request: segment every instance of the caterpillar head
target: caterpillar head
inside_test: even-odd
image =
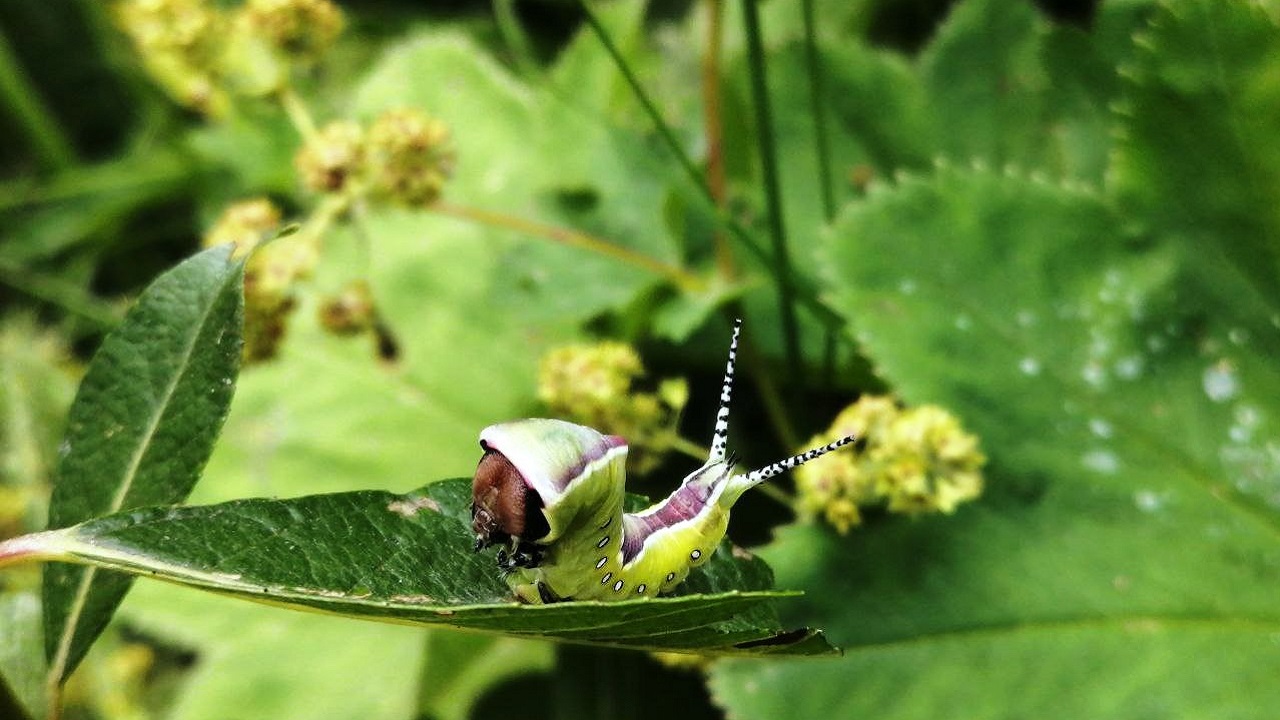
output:
[[[523,542],[551,543],[564,532],[563,513],[556,512],[565,496],[589,478],[619,470],[625,461],[627,446],[621,438],[602,434],[588,427],[551,419],[527,419],[490,426],[481,433],[480,444],[484,452],[473,478],[472,526],[477,551],[492,544],[506,544],[513,549]]]

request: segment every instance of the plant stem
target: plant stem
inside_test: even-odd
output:
[[[811,114],[813,118],[819,178],[825,220],[829,223],[835,219],[835,203],[832,179],[831,160],[827,120],[825,113],[825,80],[818,50],[815,19],[814,0],[802,0],[805,57],[811,84]]]
[[[755,486],[758,491],[794,512],[796,508],[796,500],[794,496],[776,485],[766,482],[759,485]]]
[[[538,74],[538,68],[528,35],[520,23],[515,10],[515,0],[493,0],[492,5],[496,24],[499,34],[512,56],[516,67],[525,78],[535,78]]]
[[[701,461],[705,460],[709,455],[709,449],[685,438],[679,435],[673,434],[671,438],[671,445],[672,449],[696,460]]]
[[[291,86],[286,85],[278,91],[277,96],[282,106],[295,128],[305,141],[313,138],[317,133],[317,127],[310,111],[306,104]]]
[[[695,292],[704,289],[705,282],[699,277],[680,267],[668,264],[638,252],[575,230],[541,223],[501,213],[443,202],[435,202],[428,209],[440,214],[504,228],[610,257],[657,274],[675,283],[683,290]]]
[[[19,65],[5,36],[0,32],[0,97],[31,142],[39,159],[47,169],[62,169],[74,164],[76,160],[74,147],[55,116],[48,108]]]
[[[638,79],[607,31],[585,1],[579,4],[585,15],[586,21],[602,44],[609,55],[664,142],[672,152],[687,177],[710,198],[710,192],[699,170],[683,148],[670,127],[665,121],[649,95],[640,84]]]
[[[689,180],[710,206],[714,218],[729,231],[730,235],[751,253],[782,282],[781,276],[782,269],[777,266],[773,257],[760,246],[748,231],[725,210],[716,204],[714,195],[704,178],[661,116],[607,32],[584,1],[579,3],[589,24],[622,74],[664,142]],[[829,327],[837,328],[843,325],[843,319],[819,301],[815,289],[806,283],[793,284],[788,277],[788,282],[796,299],[813,314],[816,319]]]
[[[706,0],[707,26],[706,44],[701,63],[701,82],[705,140],[707,147],[706,170],[706,181],[712,203],[723,212],[727,204],[727,187],[723,153],[722,100],[720,82],[720,59],[723,36],[723,0]],[[712,235],[717,267],[723,279],[732,280],[737,274],[732,251],[722,230],[715,230]]]
[[[0,182],[0,212],[14,208],[83,198],[111,193],[142,192],[147,186],[170,187],[197,174],[199,170],[184,152],[162,147],[143,155],[137,154],[115,158],[96,164],[75,165],[37,184],[26,178]]]
[[[40,300],[47,302],[90,322],[99,330],[105,331],[115,328],[122,318],[106,304],[77,285],[55,277],[51,277],[0,257],[0,282]]]
[[[762,36],[760,29],[757,0],[742,0],[742,5],[760,156],[773,250],[773,261],[778,268],[779,311],[781,316],[784,346],[791,381],[799,385],[802,381],[802,372],[797,321],[795,313],[795,292],[783,218],[777,164],[777,141],[774,132],[769,102]]]

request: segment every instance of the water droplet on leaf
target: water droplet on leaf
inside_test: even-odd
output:
[[[1038,376],[1041,370],[1041,365],[1039,360],[1033,357],[1028,356],[1020,359],[1018,366],[1020,371],[1027,376]]]
[[[1092,471],[1104,474],[1113,474],[1119,469],[1119,461],[1116,455],[1112,452],[1108,450],[1095,449],[1086,452],[1082,458],[1082,463],[1084,467]]]
[[[1207,368],[1204,372],[1202,378],[1202,385],[1205,393],[1212,402],[1224,402],[1236,396],[1240,390],[1238,377],[1235,368],[1231,362],[1225,359]]]

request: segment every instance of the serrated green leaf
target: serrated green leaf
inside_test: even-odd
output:
[[[1280,189],[1280,143],[1276,143],[1275,119],[1280,113],[1280,28],[1261,5],[1233,0],[1224,2],[1193,0],[1165,3],[1139,38],[1133,63],[1127,67],[1120,140],[1114,169],[1116,193],[1142,229],[1172,240],[1188,255],[1187,270],[1199,278],[1199,291],[1217,297],[1229,309],[1251,302],[1253,311],[1271,317],[1280,311],[1280,213],[1276,210]]]
[[[1038,55],[1040,21],[1033,6],[1010,0],[966,0],[955,5],[920,60],[922,80],[926,88],[943,154],[960,162],[977,157],[998,167],[1013,162],[1024,163],[1045,151],[1045,125],[1044,121],[1046,80]]]
[[[1038,628],[1030,625],[991,635],[982,631],[915,642],[866,647],[831,662],[787,661],[768,664],[732,661],[716,664],[710,683],[712,696],[740,720],[775,718],[867,718],[902,720],[948,716],[958,711],[966,718],[1014,719],[1019,718],[1232,718],[1243,720],[1270,718],[1280,699],[1274,679],[1278,670],[1274,641],[1255,628],[1205,628],[1192,622],[1180,628],[1136,621],[1128,626]]]
[[[204,251],[161,276],[145,291],[120,327],[108,336],[91,363],[71,409],[49,508],[49,528],[64,528],[93,517],[150,504],[178,502],[186,497],[198,478],[228,410],[241,355],[240,328],[242,322],[241,263],[230,260],[230,246]],[[46,650],[52,672],[64,679],[73,670],[129,588],[130,577],[77,567],[52,565],[45,567],[43,600]]]
[[[1186,286],[1179,255],[1166,244],[1128,244],[1114,207],[1098,195],[1004,173],[941,167],[931,177],[907,178],[848,210],[829,237],[830,288],[879,370],[908,403],[941,403],[979,434],[990,461],[983,500],[951,517],[876,524],[843,541],[816,527],[789,528],[762,554],[780,569],[780,583],[808,591],[787,609],[822,620],[837,643],[852,645],[843,660],[816,668],[784,667],[769,672],[741,664],[718,668],[716,686],[739,717],[768,717],[803,684],[806,698],[800,717],[859,717],[874,703],[881,717],[944,714],[970,686],[975,714],[994,717],[1134,717],[1164,707],[1163,717],[1232,716],[1246,706],[1233,698],[1242,678],[1280,671],[1273,639],[1280,630],[1280,509],[1275,456],[1266,450],[1280,444],[1280,372],[1269,358],[1267,320],[1238,308],[1212,310]],[[871,689],[869,698],[838,691],[836,678],[856,676]],[[1268,690],[1257,697],[1264,704],[1280,699]]]
[[[572,602],[530,606],[515,602],[488,554],[473,553],[469,531],[470,481],[462,479],[434,483],[407,495],[368,491],[309,496],[288,500],[243,500],[208,506],[147,508],[91,520],[70,528],[20,537],[0,546],[10,558],[74,562],[172,581],[259,601],[399,623],[451,626],[622,647],[695,651],[709,654],[744,655],[784,651],[792,645],[807,653],[832,651],[811,632],[783,633],[766,603],[789,593],[768,590],[772,575],[761,561],[735,553],[727,545],[673,597],[612,603]]]

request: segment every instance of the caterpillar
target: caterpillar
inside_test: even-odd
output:
[[[854,441],[852,435],[750,472],[735,475],[735,458],[726,452],[729,413],[741,320],[735,322],[708,460],[663,501],[637,513],[623,512],[627,444],[622,438],[569,422],[551,419],[525,419],[488,426],[480,434],[482,454],[473,479],[472,525],[476,551],[498,544],[497,562],[516,598],[534,604],[573,599],[609,601],[652,597],[669,592],[685,580],[691,570],[707,562],[726,533],[730,509],[745,491],[776,475]]]

